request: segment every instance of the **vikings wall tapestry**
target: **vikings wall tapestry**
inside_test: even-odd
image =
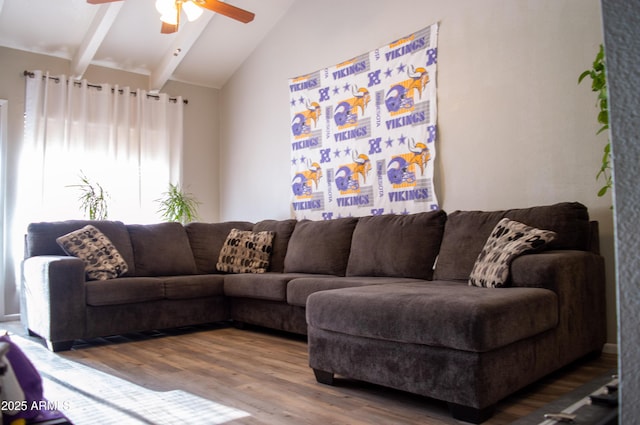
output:
[[[290,127],[291,135],[292,209],[297,219],[317,220],[353,216],[392,214],[406,214],[439,209],[433,185],[433,166],[435,155],[436,111],[437,23],[375,50],[331,67],[289,80],[291,123]]]

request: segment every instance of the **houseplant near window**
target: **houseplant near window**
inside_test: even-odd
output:
[[[599,112],[597,116],[597,120],[602,126],[595,134],[599,134],[609,128],[608,99],[605,58],[603,45],[601,43],[599,51],[595,58],[591,69],[587,69],[579,76],[578,83],[580,84],[585,77],[589,76],[592,81],[592,91],[597,93],[597,105]],[[610,141],[605,146],[600,169],[596,175],[596,179],[603,179],[605,184],[598,192],[598,196],[604,196],[608,190],[612,187],[612,181],[611,148]]]
[[[91,181],[81,170],[80,178],[81,184],[67,186],[70,187],[78,187],[81,193],[79,198],[81,205],[81,209],[86,217],[87,217],[91,220],[106,220],[108,216],[108,207],[107,200],[110,196],[108,194],[98,182]]]
[[[197,209],[200,204],[193,195],[184,191],[179,186],[170,183],[168,191],[164,192],[162,198],[156,200],[160,205],[158,212],[161,213],[163,220],[168,221],[179,222],[183,224],[194,221],[198,218]]]

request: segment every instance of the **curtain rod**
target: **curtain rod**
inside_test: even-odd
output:
[[[23,75],[31,78],[35,78],[35,73],[30,71],[25,70]],[[87,87],[96,88],[100,90],[103,88],[100,85],[87,83]],[[145,96],[156,99],[160,99],[158,95],[148,94]],[[53,80],[59,83],[61,78],[49,76],[48,78]],[[73,81],[73,84],[79,86],[82,84],[78,81]],[[169,101],[177,102],[177,98],[169,98]],[[119,94],[124,94],[124,89],[118,89]],[[136,92],[130,91],[129,94],[135,96],[138,94]],[[184,99],[183,102],[184,104],[188,104],[188,99]],[[43,79],[48,77],[43,75]],[[111,88],[112,92],[116,89]],[[69,81],[67,79],[67,84]]]

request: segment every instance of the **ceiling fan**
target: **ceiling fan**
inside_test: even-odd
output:
[[[166,34],[177,32],[180,22],[181,12],[184,10],[188,20],[192,21],[198,18],[201,14],[203,9],[207,9],[220,14],[244,23],[251,22],[255,16],[253,13],[218,0],[156,0],[156,8],[161,14],[162,27],[161,28],[161,33]],[[86,0],[90,4],[100,4],[123,0]]]

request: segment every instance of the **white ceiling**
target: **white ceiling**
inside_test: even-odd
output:
[[[124,0],[101,5],[90,5],[84,0],[0,0],[0,46],[64,58],[72,61],[71,74],[80,78],[89,64],[149,75],[149,90],[158,90],[169,79],[215,88],[221,87],[277,23],[295,0],[227,0],[228,3],[255,13],[255,20],[245,24],[206,10],[198,20],[190,23],[183,19],[178,33],[161,35],[159,15],[155,8],[155,0]]]

